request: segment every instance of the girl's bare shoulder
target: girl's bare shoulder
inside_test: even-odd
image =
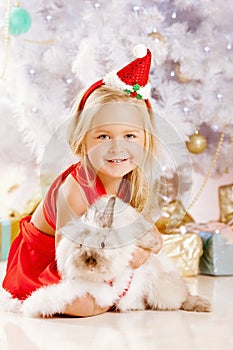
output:
[[[68,175],[66,179],[59,189],[57,199],[57,205],[61,210],[68,209],[66,210],[71,210],[75,215],[80,216],[85,212],[88,206],[88,203],[84,193],[81,187],[78,183],[73,177],[72,175]]]

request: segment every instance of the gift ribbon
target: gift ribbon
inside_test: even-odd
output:
[[[198,233],[200,231],[211,232],[209,233],[216,234],[221,234],[226,240],[228,244],[233,244],[233,231],[230,226],[221,222],[213,221],[212,221],[205,224],[203,224],[189,223],[185,225],[187,232],[194,232]]]
[[[1,240],[0,244],[1,250],[1,254],[0,256],[1,260],[7,260],[10,246],[11,242],[11,223],[9,220],[1,219],[0,218],[1,232]]]

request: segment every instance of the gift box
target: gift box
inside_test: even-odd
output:
[[[200,264],[199,266],[201,275],[202,274],[212,275],[216,276],[233,275],[233,244],[229,244],[228,240],[219,232],[210,232],[200,231],[199,234],[203,241],[203,255],[200,260]]]
[[[233,275],[233,240],[230,240],[222,234],[221,230],[216,230],[215,232],[201,231],[200,230],[199,234],[203,241],[203,255],[200,260],[199,269],[200,267],[200,273],[210,275],[218,276],[222,276]],[[232,233],[232,239],[233,237],[233,231]]]
[[[224,223],[229,223],[233,218],[233,184],[229,184],[231,185],[220,186],[218,190],[219,201],[220,221]]]
[[[199,268],[201,274],[211,275],[216,276],[222,276],[233,275],[233,231],[231,227],[223,223],[213,221],[208,223],[199,225],[195,225],[195,229],[198,230],[198,233],[202,240],[203,244],[203,254],[200,259]],[[194,227],[191,228],[194,229]]]
[[[180,227],[184,225],[189,222],[193,222],[194,220],[193,219],[186,210],[180,201],[176,200],[173,200],[172,202],[166,203],[162,206],[160,217],[158,219],[155,223],[160,232],[164,234],[171,233],[173,233],[175,229]]]
[[[10,219],[0,219],[0,260],[7,260],[9,251],[11,244],[15,238],[16,238],[19,233],[20,228],[19,227],[19,218],[14,218]]]
[[[183,234],[179,233],[174,233],[172,234],[162,234],[163,242],[163,246],[162,250],[172,259],[180,272],[184,277],[197,275],[199,271],[199,261],[203,251],[202,248],[202,241],[199,235],[195,233],[187,233]]]
[[[41,200],[41,191],[37,191],[30,200],[28,200],[22,212],[19,212],[15,210],[11,210],[9,213],[8,218],[0,219],[0,260],[7,260],[9,251],[11,244],[15,238],[16,238],[20,231],[20,222],[21,218],[26,217],[24,216],[32,215],[39,204],[40,204]]]

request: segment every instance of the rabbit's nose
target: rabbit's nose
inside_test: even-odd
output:
[[[91,255],[86,255],[84,258],[84,260],[85,264],[89,267],[95,267],[97,264],[97,260],[95,256]]]

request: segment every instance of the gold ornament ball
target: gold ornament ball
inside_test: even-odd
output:
[[[207,146],[207,141],[205,137],[197,131],[194,134],[189,136],[189,141],[186,142],[187,150],[188,148],[189,152],[196,154],[202,153],[206,148]]]
[[[164,44],[166,43],[166,40],[164,36],[160,33],[156,31],[153,31],[147,35],[156,41],[159,42],[160,42]]]

